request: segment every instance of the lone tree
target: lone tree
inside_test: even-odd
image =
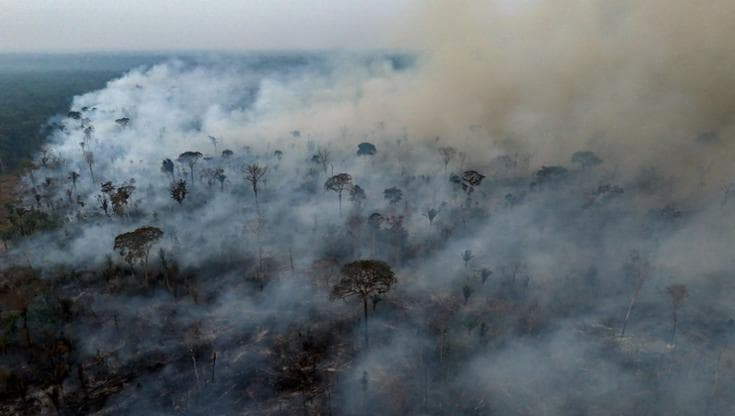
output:
[[[395,275],[388,264],[382,261],[376,260],[357,260],[343,266],[341,270],[342,276],[341,280],[333,287],[331,294],[331,298],[347,298],[353,296],[357,296],[362,299],[363,303],[364,319],[364,337],[366,348],[369,346],[368,331],[368,299],[387,292],[396,281]]]
[[[667,287],[667,291],[671,297],[672,305],[672,314],[673,324],[670,345],[675,345],[675,339],[678,323],[678,310],[685,302],[688,296],[688,291],[686,285],[682,284],[674,284]]]
[[[340,173],[328,179],[325,183],[325,189],[333,191],[338,194],[339,207],[339,211],[341,215],[341,207],[342,195],[343,191],[352,187],[352,179],[350,175],[346,173]]]
[[[194,180],[194,165],[203,157],[202,152],[188,151],[179,155],[177,161],[185,164],[189,166],[190,172],[191,183],[193,184]]]
[[[255,163],[246,166],[245,170],[246,180],[250,182],[253,191],[255,196],[256,208],[258,207],[258,184],[261,179],[266,175],[267,171],[267,167],[263,166],[261,166]]]
[[[358,145],[357,155],[360,156],[371,156],[376,154],[377,152],[376,146],[371,143],[367,142],[363,142]]]
[[[148,265],[149,254],[152,247],[161,237],[164,233],[158,228],[150,226],[146,226],[137,229],[131,232],[121,234],[115,237],[113,248],[118,251],[131,266],[131,267],[136,263],[140,264],[143,269],[146,288],[149,284],[148,273],[147,269]]]

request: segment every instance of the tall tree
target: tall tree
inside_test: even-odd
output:
[[[142,266],[144,272],[145,286],[149,285],[148,271],[147,270],[148,266],[149,254],[152,247],[161,237],[164,233],[158,228],[150,226],[146,226],[137,229],[133,231],[121,234],[115,237],[113,248],[119,252],[131,266],[136,263]]]
[[[188,165],[190,172],[190,176],[192,185],[194,181],[194,167],[197,162],[203,157],[202,153],[197,151],[188,151],[179,155],[177,161],[184,164]]]
[[[387,263],[377,260],[357,260],[343,266],[341,270],[342,278],[333,288],[331,294],[332,298],[348,298],[353,296],[357,296],[363,301],[364,323],[364,338],[366,347],[369,347],[368,328],[368,299],[375,296],[388,292],[396,281],[395,274]]]
[[[333,191],[338,194],[339,207],[339,211],[341,215],[341,207],[342,195],[343,191],[352,187],[352,179],[350,175],[346,173],[340,173],[329,178],[325,183],[325,189]]]

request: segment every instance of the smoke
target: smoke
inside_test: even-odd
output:
[[[79,117],[62,117],[46,151],[51,158],[23,179],[22,203],[59,218],[58,229],[14,241],[7,262],[33,265],[81,305],[77,321],[62,330],[77,343],[80,362],[110,356],[107,372],[135,377],[139,386],[116,390],[108,408],[133,414],[164,412],[179,405],[183,412],[262,413],[333,410],[336,414],[637,414],[725,412],[733,409],[732,393],[715,385],[733,380],[726,326],[732,321],[732,227],[720,219],[733,210],[721,185],[729,183],[734,93],[731,73],[733,5],[722,1],[695,3],[573,1],[429,2],[419,10],[405,40],[421,50],[411,55],[336,53],[287,56],[256,55],[176,60],[133,70],[99,90],[75,98],[71,108]],[[359,258],[385,259],[398,274],[398,282],[385,296],[370,300],[370,349],[362,346],[359,302],[330,300],[327,295],[339,277],[340,265]],[[152,287],[141,287],[141,266],[131,267],[112,249],[115,235],[151,224],[165,232],[151,257]],[[101,182],[136,187],[122,212],[103,212]],[[363,202],[323,189],[326,179],[345,171],[366,193]],[[680,311],[676,341],[671,334],[672,303],[666,288],[685,283],[691,295]],[[268,167],[256,198],[242,168],[253,162]],[[170,184],[186,180],[189,192],[181,204],[171,199]],[[471,168],[488,177],[471,187],[460,176]],[[193,168],[176,157],[189,150],[203,153]],[[356,155],[362,141],[376,145],[375,155]],[[402,191],[400,201],[390,202],[384,192],[394,186]],[[161,161],[174,160],[174,173],[161,172]],[[624,317],[632,295],[636,303],[629,322]],[[220,182],[212,178],[217,168],[227,177]],[[445,162],[439,150],[456,150]],[[68,180],[71,170],[81,175],[75,184]]]
[[[511,150],[518,148],[532,153],[537,164],[563,163],[572,151],[586,147],[609,156],[627,172],[651,162],[683,177],[695,177],[694,170],[705,168],[721,176],[731,176],[730,158],[733,139],[732,112],[735,102],[732,71],[734,46],[727,40],[733,37],[735,6],[728,1],[671,3],[667,2],[541,1],[518,2],[434,1],[421,10],[412,42],[421,44],[430,54],[428,68],[422,73],[419,87],[402,106],[417,129],[427,135],[454,137],[469,126],[480,126],[483,137],[471,142],[478,152],[487,147]]]

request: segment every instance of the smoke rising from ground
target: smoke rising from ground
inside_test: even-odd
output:
[[[178,409],[185,413],[217,412],[374,414],[667,414],[728,414],[735,404],[726,384],[733,381],[733,339],[732,228],[721,217],[732,213],[729,162],[732,130],[729,117],[734,98],[729,68],[732,6],[723,2],[691,4],[528,1],[520,4],[430,1],[419,21],[424,51],[414,56],[334,54],[173,61],[134,70],[100,90],[75,98],[69,117],[61,117],[47,150],[23,179],[22,204],[60,218],[57,229],[11,242],[8,263],[32,266],[80,304],[76,322],[62,325],[64,335],[74,339],[79,362],[102,362],[116,374],[143,367],[146,373],[112,395],[107,408],[134,415]],[[370,306],[370,349],[361,344],[359,302],[328,299],[342,264],[361,258],[385,259],[397,273],[398,283]],[[147,266],[127,264],[113,249],[114,236],[147,224],[164,231]],[[107,212],[101,183],[136,187],[120,212]],[[327,178],[345,172],[365,193],[365,200],[325,190]],[[256,196],[242,169],[253,162],[269,167]],[[169,187],[183,180],[189,187],[184,201],[173,201]],[[217,353],[217,376],[208,381],[203,374],[211,354]],[[688,287],[686,302],[669,296],[675,284]],[[474,185],[462,178],[469,170],[488,176]],[[202,153],[192,166],[178,156],[189,150]],[[376,153],[357,155],[362,142],[374,144]],[[161,171],[163,159],[172,159],[172,171]]]

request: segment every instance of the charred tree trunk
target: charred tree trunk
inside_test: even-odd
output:
[[[364,315],[364,336],[365,346],[367,350],[369,348],[368,327],[368,310],[367,297],[363,297]]]

